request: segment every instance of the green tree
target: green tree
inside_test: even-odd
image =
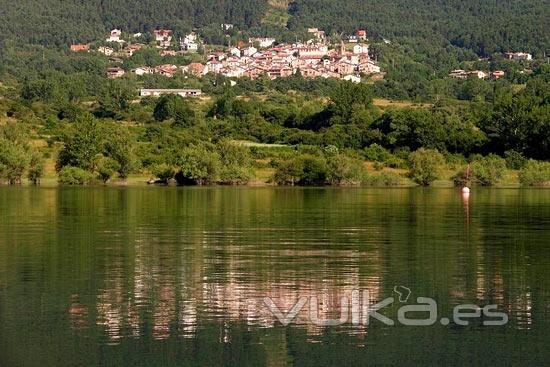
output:
[[[167,95],[160,97],[155,106],[154,113],[155,120],[161,122],[173,118],[176,126],[188,127],[194,124],[195,118],[195,113],[187,101],[185,101],[182,97],[175,95]]]
[[[360,160],[349,157],[343,154],[336,154],[338,155],[331,156],[327,158],[328,170],[328,182],[333,185],[356,185],[360,184],[364,176],[365,171],[362,163]]]
[[[176,175],[176,179],[180,185],[204,185],[214,183],[218,178],[220,166],[219,155],[216,153],[209,150],[205,147],[201,145],[184,147],[175,158],[175,164],[179,170]]]
[[[34,185],[40,184],[40,180],[44,173],[44,160],[41,154],[37,151],[33,151],[30,156],[28,169],[27,176],[30,182]]]
[[[104,148],[104,143],[105,137],[98,121],[89,115],[79,117],[70,130],[63,138],[64,145],[58,156],[56,167],[59,172],[66,165],[80,168],[90,172],[95,171],[96,167],[97,156],[101,154]]]
[[[439,178],[440,171],[445,161],[443,155],[436,150],[435,150],[421,148],[410,154],[409,159],[410,170],[409,174],[412,180],[416,183],[423,186],[429,186],[434,181]]]
[[[137,159],[134,150],[135,143],[128,131],[120,128],[116,128],[113,135],[105,141],[105,154],[116,162],[116,166],[115,173],[116,171],[121,179],[126,180],[129,174],[135,170],[137,166]]]
[[[472,180],[477,184],[484,186],[491,186],[500,182],[506,171],[506,161],[497,155],[491,154],[491,155],[474,160],[471,164]]]

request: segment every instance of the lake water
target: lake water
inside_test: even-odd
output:
[[[422,365],[549,365],[550,357],[550,190],[475,189],[468,199],[455,189],[209,188],[11,188],[0,188],[0,366],[227,366]],[[368,299],[371,305],[393,297],[395,301],[378,312],[395,321],[393,327],[378,320],[354,316],[337,326],[318,325],[310,315],[311,297],[316,297],[319,318],[339,318],[342,297],[348,297],[355,316],[358,293],[361,312]],[[430,326],[407,326],[397,321],[400,307],[417,304],[417,297],[428,297],[437,302],[437,322]],[[454,307],[461,304],[492,305],[508,316],[508,322],[502,326],[484,325],[491,315],[470,318],[467,326],[452,321]],[[269,310],[264,298],[268,297],[284,312],[302,297],[308,301],[292,322],[284,327]],[[426,313],[415,313],[408,318],[427,319]],[[447,326],[439,320],[444,317],[452,319]]]

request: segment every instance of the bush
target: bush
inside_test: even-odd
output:
[[[301,160],[297,158],[290,159],[281,161],[273,162],[276,168],[276,170],[273,176],[272,181],[277,184],[282,185],[294,185],[299,182],[303,172],[303,165]]]
[[[248,148],[229,141],[221,141],[217,146],[217,151],[219,155],[221,164],[219,178],[219,182],[223,184],[240,185],[248,183],[252,175],[252,162]]]
[[[338,154],[328,159],[328,180],[331,185],[357,185],[361,183],[365,171],[363,167],[362,161],[352,158],[342,154]]]
[[[277,162],[276,170],[273,176],[272,181],[280,185],[302,185],[306,186],[321,185],[325,185],[329,174],[326,160],[322,157],[316,156],[309,154],[303,154],[294,158],[287,160]]]
[[[58,178],[58,183],[65,185],[85,185],[90,184],[93,179],[93,174],[80,168],[71,166],[65,166],[59,171]]]
[[[466,170],[462,169],[461,168],[452,178],[455,187],[469,187],[471,184],[471,180],[468,176]]]
[[[390,158],[391,157],[391,153],[387,150],[381,146],[375,143],[374,143],[364,149],[365,158],[370,161],[379,162],[384,162]]]
[[[528,160],[520,171],[519,178],[521,185],[526,186],[550,186],[550,162],[544,162],[532,160]]]
[[[423,186],[428,186],[439,177],[439,172],[441,167],[444,163],[444,156],[436,150],[432,150],[421,148],[411,154],[409,158],[410,170],[409,174],[412,180],[416,183]]]
[[[396,156],[392,155],[389,155],[391,156],[387,159],[384,162],[387,167],[394,168],[406,168],[407,166],[407,162],[404,160]]]
[[[225,166],[220,169],[219,180],[219,184],[232,185],[245,185],[249,182],[252,175],[250,167],[246,167],[235,165],[231,165],[229,166]]]
[[[98,172],[98,177],[103,183],[107,183],[112,177],[118,169],[119,167],[118,163],[114,160],[108,157],[100,157],[97,170]]]
[[[472,181],[477,184],[484,186],[491,186],[496,184],[503,178],[506,168],[506,163],[504,159],[496,155],[493,154],[486,157],[478,158],[472,162],[471,166],[472,176]]]
[[[370,175],[366,177],[362,184],[369,186],[384,187],[388,187],[399,186],[403,184],[403,178],[399,174],[391,172],[384,172],[379,175]]]
[[[302,173],[300,177],[299,184],[308,186],[317,185],[322,185],[326,184],[328,174],[328,170],[326,161],[324,158],[318,157],[311,155],[303,155],[300,159],[302,162]]]
[[[162,164],[158,164],[151,167],[151,173],[161,181],[165,183],[167,183],[174,177],[175,173],[175,171],[173,167],[165,163],[160,163]]]
[[[518,170],[524,167],[527,162],[527,160],[522,154],[518,152],[513,150],[509,150],[504,153],[506,162],[506,168]]]
[[[27,175],[30,182],[34,185],[38,185],[40,182],[40,180],[44,173],[44,162],[42,156],[36,151],[31,154]]]
[[[205,185],[213,183],[218,179],[220,164],[220,159],[218,154],[209,150],[202,146],[191,146],[181,150],[180,154],[176,159],[176,165],[178,166],[179,170],[175,177],[179,185]]]

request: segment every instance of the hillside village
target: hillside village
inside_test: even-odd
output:
[[[204,62],[195,62],[185,65],[164,64],[153,67],[144,65],[130,70],[137,75],[156,74],[171,78],[178,72],[199,77],[211,73],[218,74],[231,78],[249,77],[253,79],[263,75],[272,79],[290,76],[299,72],[306,78],[335,78],[358,82],[367,75],[374,79],[385,76],[377,62],[370,57],[365,30],[358,30],[355,35],[349,36],[346,41],[332,47],[324,32],[316,28],[309,28],[308,33],[311,37],[308,41],[289,44],[276,42],[275,38],[266,37],[249,39],[248,43],[241,42],[235,46],[223,48],[216,47],[210,52],[204,54],[204,45],[196,33],[191,33],[175,42],[172,30],[162,29],[154,30],[152,36],[161,56],[175,56],[203,52]],[[132,41],[123,39],[121,30],[114,28],[106,38],[104,43],[96,48],[92,48],[89,44],[83,45],[73,44],[70,49],[75,52],[98,52],[110,57],[113,62],[119,65],[107,69],[107,77],[112,78],[122,77],[127,71],[122,68],[123,59],[128,58],[141,49],[150,46],[139,42],[143,35],[139,33],[128,36]],[[232,26],[224,23],[224,29]],[[173,49],[176,43],[179,50]]]
[[[383,79],[385,74],[370,54],[366,29],[359,29],[353,34],[343,36],[339,43],[332,43],[323,30],[316,28],[310,28],[306,31],[310,38],[306,42],[297,41],[293,43],[277,43],[276,39],[271,37],[256,37],[229,47],[210,45],[206,46],[197,33],[192,32],[179,39],[175,39],[173,30],[167,29],[156,29],[149,35],[139,33],[124,35],[121,29],[113,29],[97,47],[93,47],[89,44],[74,44],[69,48],[74,52],[98,52],[109,57],[114,65],[107,70],[107,77],[114,79],[122,77],[128,72],[141,76],[149,74],[158,74],[172,79],[177,73],[199,77],[212,73],[231,78],[247,77],[253,79],[263,76],[273,79],[290,76],[298,73],[307,78],[336,78],[358,83],[367,77],[372,80]],[[148,47],[155,47],[162,57],[196,54],[200,54],[201,62],[192,62],[182,65],[169,63],[153,66],[144,65],[128,70],[123,68],[124,60],[131,57],[138,51]],[[449,77],[459,79],[477,78],[482,79],[498,79],[504,76],[504,70],[491,71],[458,69],[450,72]],[[506,59],[514,61],[532,61],[532,55],[524,52],[508,52],[501,55]],[[221,24],[222,30],[227,31],[232,29],[233,24]],[[147,43],[143,39],[149,39],[153,42]],[[385,38],[384,43],[391,43]]]

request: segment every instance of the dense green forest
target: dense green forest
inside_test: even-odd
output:
[[[279,13],[273,13],[274,1],[250,0],[228,1],[83,1],[24,0],[13,4],[1,3],[0,43],[0,184],[39,183],[43,177],[66,184],[152,179],[159,183],[200,184],[234,184],[259,183],[311,185],[375,185],[430,184],[438,180],[457,185],[493,185],[497,184],[550,185],[550,176],[550,112],[550,67],[544,57],[548,44],[548,7],[540,0],[494,2],[410,0],[405,7],[403,1],[383,0],[378,3],[351,1],[344,3],[324,0],[277,2]],[[200,78],[180,72],[170,78],[157,74],[138,76],[130,72],[132,68],[170,63],[182,65],[204,58],[203,54],[162,56],[153,43],[119,62],[97,52],[79,53],[67,51],[68,43],[101,41],[111,27],[119,27],[128,32],[149,31],[157,27],[170,27],[180,34],[198,26],[200,35],[210,44],[244,39],[253,34],[273,35],[282,40],[302,37],[307,26],[323,27],[334,40],[358,28],[367,28],[370,36],[370,52],[386,73],[382,80],[365,79],[360,85],[335,79],[307,79],[299,72],[288,78],[231,79],[211,73]],[[178,97],[138,98],[139,88],[200,88],[204,94],[201,98],[185,99]],[[452,79],[447,74],[453,69],[503,71],[505,75],[498,79]],[[508,61],[497,55],[485,60],[481,56],[512,49],[534,52],[534,61]],[[106,69],[115,65],[127,70],[120,79],[107,79]],[[220,25],[223,21],[237,25],[225,35]]]
[[[110,29],[120,28],[127,32],[144,32],[160,27],[170,27],[179,31],[210,25],[219,26],[224,22],[231,23],[243,28],[249,28],[258,25],[266,9],[266,0],[150,0],[146,1],[138,0],[24,0],[15,2],[4,1],[0,2],[0,13],[2,17],[0,24],[0,36],[19,42],[61,46],[74,42],[88,42],[104,37]]]
[[[550,48],[550,18],[548,2],[544,0],[387,0],[351,0],[342,2],[330,0],[297,0],[288,3],[288,24],[282,26],[299,35],[306,27],[317,26],[323,28],[330,34],[350,33],[359,28],[366,28],[371,36],[403,41],[419,47],[445,48],[451,45],[474,51],[479,55],[484,55],[511,50],[529,51],[540,57]],[[261,23],[270,8],[267,0],[148,0],[92,0],[88,1],[66,0],[22,0],[15,2],[0,2],[0,12],[2,19],[0,30],[1,37],[46,45],[66,45],[71,42],[85,42],[95,40],[104,35],[110,28],[118,27],[129,32],[148,31],[157,27],[170,27],[178,31],[188,30],[194,27],[216,27],[223,22],[234,24],[242,30],[253,30],[258,33],[285,31]]]
[[[358,28],[367,28],[372,35],[384,37],[390,40],[408,38],[414,42],[429,40],[433,46],[443,48],[449,44],[470,49],[481,55],[488,56],[495,52],[502,52],[510,50],[526,50],[541,54],[550,47],[550,36],[548,32],[550,21],[548,1],[542,0],[420,0],[386,0],[376,1],[352,0],[343,2],[327,0],[296,0],[290,4],[289,11],[291,15],[289,26],[293,29],[314,25],[324,28],[330,32],[351,32]]]

